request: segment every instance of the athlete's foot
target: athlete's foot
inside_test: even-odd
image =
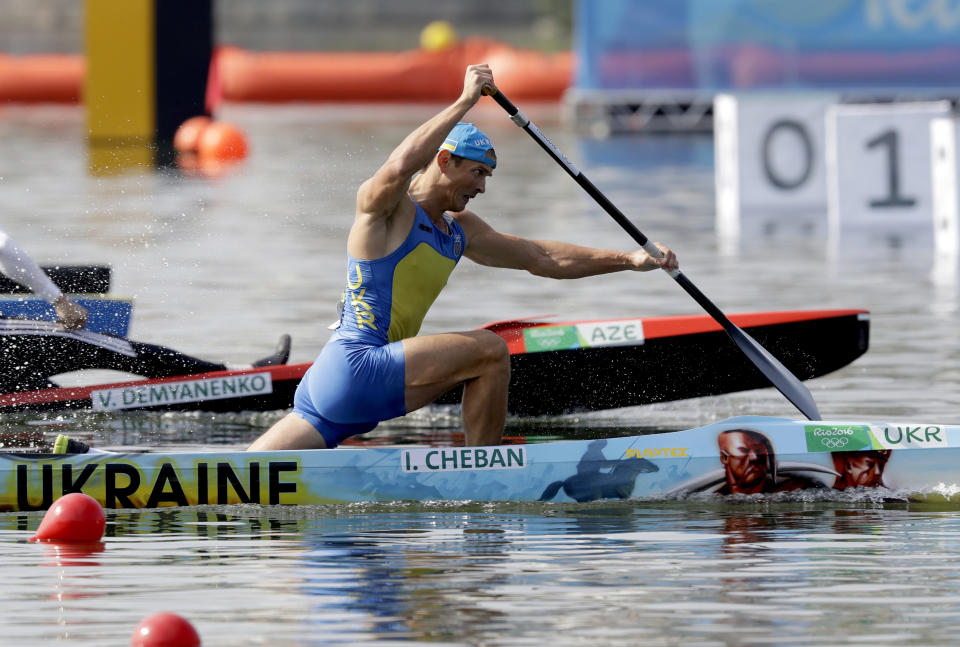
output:
[[[81,441],[76,440],[61,434],[56,439],[52,451],[53,454],[59,454],[63,455],[70,454],[110,454],[115,453],[106,450],[102,450],[94,448]]]
[[[54,454],[84,454],[90,451],[90,446],[82,442],[61,434],[56,437],[52,452]]]
[[[282,334],[277,344],[276,349],[273,354],[252,363],[252,367],[256,368],[259,367],[273,366],[286,364],[289,358],[291,343],[291,337],[287,334]]]

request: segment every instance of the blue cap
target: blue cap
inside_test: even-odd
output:
[[[487,164],[492,168],[496,168],[497,160],[491,141],[484,133],[475,127],[472,123],[459,122],[451,131],[438,150],[448,150],[453,154],[470,160]]]

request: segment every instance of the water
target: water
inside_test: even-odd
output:
[[[722,645],[953,644],[960,617],[960,568],[956,567],[960,522],[956,513],[804,506],[726,508],[703,505],[645,506],[621,502],[584,505],[398,505],[339,508],[182,510],[111,514],[104,550],[87,555],[65,553],[54,548],[23,543],[21,529],[35,522],[38,515],[5,516],[0,536],[5,546],[4,644],[125,645],[138,621],[158,609],[175,609],[191,618],[207,645],[447,644],[452,645]]]
[[[125,645],[140,618],[163,608],[188,616],[209,645],[293,645],[420,642],[473,645],[572,644],[730,645],[951,644],[960,622],[956,560],[957,512],[852,499],[843,503],[670,503],[374,505],[291,509],[251,507],[111,513],[102,551],[80,556],[25,542],[40,522],[40,513],[0,515],[0,542],[6,554],[0,615],[4,645]],[[105,177],[87,174],[82,112],[72,107],[0,107],[0,210],[5,228],[42,263],[109,263],[114,271],[114,293],[136,300],[130,336],[214,360],[244,363],[268,353],[281,333],[293,335],[292,362],[311,361],[328,336],[345,270],[344,242],[356,188],[432,107],[348,108],[231,106],[221,116],[244,127],[253,152],[245,165],[219,178],[183,177],[174,172]],[[674,248],[688,277],[726,312],[856,306],[872,311],[871,349],[850,367],[807,383],[825,417],[957,423],[960,341],[955,275],[933,277],[930,256],[884,248],[837,260],[816,236],[745,240],[736,251],[717,239],[714,227],[712,143],[703,137],[580,139],[563,126],[557,109],[524,105],[525,111],[647,235]],[[561,282],[463,262],[428,316],[423,333],[470,328],[498,319],[549,314],[568,319],[699,313],[698,306],[663,273],[625,273]],[[473,207],[503,232],[618,249],[632,247],[626,234],[494,107],[473,113],[497,145],[501,166]],[[5,414],[2,424],[5,443],[39,445],[65,430],[115,448],[242,448],[282,414],[80,414]],[[533,422],[512,419],[507,432],[542,437],[589,437],[695,426],[738,414],[799,415],[774,389]],[[457,442],[458,418],[448,410],[429,410],[381,427],[371,440]]]

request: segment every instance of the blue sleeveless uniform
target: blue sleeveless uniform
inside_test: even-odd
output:
[[[348,255],[347,280],[339,326],[299,384],[295,395],[293,411],[311,423],[323,436],[328,447],[336,447],[344,438],[372,430],[381,421],[405,415],[404,360],[401,340],[417,334],[428,309],[436,299],[463,253],[465,242],[464,230],[451,216],[443,214],[450,234],[438,230],[421,206],[417,205],[414,221],[406,240],[394,252],[377,260],[359,260]]]

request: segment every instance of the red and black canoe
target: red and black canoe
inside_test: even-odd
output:
[[[509,414],[516,416],[541,416],[600,410],[722,394],[770,386],[768,381],[731,341],[720,325],[707,314],[629,319],[605,319],[561,322],[522,320],[494,322],[483,326],[504,338],[510,348],[512,373],[509,390]],[[74,387],[41,389],[0,395],[0,411],[69,409],[140,410],[264,411],[290,408],[295,388],[310,364],[304,363]],[[790,311],[736,314],[728,317],[757,340],[802,381],[821,376],[846,366],[867,351],[869,342],[869,313],[863,309]],[[442,395],[439,404],[459,404],[462,387]]]

